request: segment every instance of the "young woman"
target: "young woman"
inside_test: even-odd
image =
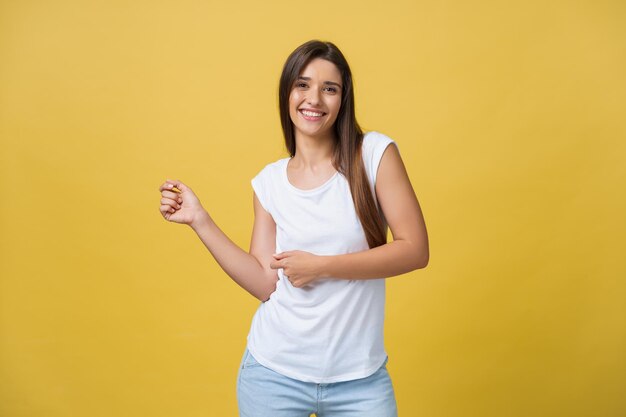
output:
[[[222,268],[232,279],[262,302],[254,316],[238,374],[237,391],[240,415],[259,417],[307,417],[313,412],[319,417],[369,416],[384,417],[397,416],[395,395],[386,365],[388,359],[383,342],[385,279],[425,267],[429,258],[427,233],[422,213],[395,142],[383,134],[376,132],[363,133],[356,121],[351,71],[342,53],[331,42],[309,41],[292,52],[284,66],[279,85],[279,109],[286,146],[290,156],[266,165],[252,180],[255,219],[249,254],[238,247],[219,229],[191,189],[179,180],[168,180],[158,188],[162,195],[160,212],[168,221],[190,225]],[[392,230],[393,242],[386,243],[387,225]]]

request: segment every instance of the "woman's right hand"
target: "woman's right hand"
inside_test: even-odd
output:
[[[171,180],[167,179],[165,183],[160,186],[159,190],[161,193],[161,201],[160,211],[162,216],[167,220],[172,222],[190,225],[193,221],[197,219],[206,212],[196,195],[188,186],[177,180]]]

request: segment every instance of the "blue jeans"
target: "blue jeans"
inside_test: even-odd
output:
[[[304,382],[284,376],[259,364],[246,348],[240,366],[237,379],[237,395],[240,417],[309,417],[312,412],[319,417],[397,417],[397,409],[394,391],[386,366],[387,361],[373,374],[365,378],[333,383],[320,383]]]

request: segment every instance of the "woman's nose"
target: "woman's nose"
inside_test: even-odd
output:
[[[310,89],[307,96],[307,100],[310,104],[314,105],[316,105],[319,103],[319,99],[320,95],[318,90],[316,89]]]

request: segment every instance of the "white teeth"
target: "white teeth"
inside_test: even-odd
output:
[[[305,116],[312,117],[320,117],[324,114],[322,113],[318,113],[305,110],[302,110],[302,112]]]

